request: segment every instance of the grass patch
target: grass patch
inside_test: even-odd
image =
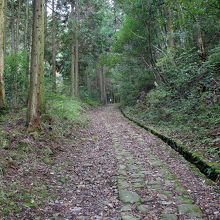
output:
[[[80,116],[83,110],[84,104],[78,100],[71,97],[66,96],[57,94],[51,94],[47,97],[48,103],[48,114],[52,116],[61,120],[65,119],[70,120],[79,120],[80,118]]]

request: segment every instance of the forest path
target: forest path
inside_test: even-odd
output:
[[[208,185],[204,179],[195,174],[189,163],[171,148],[156,137],[142,129],[125,119],[116,107],[113,105],[95,111],[91,113],[92,122],[94,130],[98,132],[105,140],[102,139],[102,142],[106,148],[112,147],[109,144],[113,146],[117,160],[117,187],[121,204],[121,213],[122,219],[126,219],[130,220],[137,219],[170,219],[218,219],[219,207],[219,201],[215,192],[212,187]],[[106,163],[111,164],[111,160],[115,161],[115,157],[113,154],[113,158],[106,158]]]
[[[59,156],[60,160],[54,168],[56,175],[60,175],[62,182],[62,186],[56,184],[51,189],[51,193],[55,191],[62,196],[58,201],[51,205],[50,213],[57,213],[53,219],[118,220],[134,220],[138,219],[153,220],[185,220],[218,219],[219,211],[219,201],[213,187],[207,184],[208,181],[194,172],[190,164],[182,157],[167,145],[156,137],[124,118],[116,106],[111,105],[109,106],[96,109],[88,113],[91,120],[89,129],[86,128],[81,138],[81,143],[69,148],[68,152],[64,150],[63,155]]]

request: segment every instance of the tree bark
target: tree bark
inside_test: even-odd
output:
[[[71,96],[74,97],[75,97],[75,41],[74,24],[74,3],[72,3],[71,6],[72,10],[71,8],[71,24],[72,32],[71,53],[71,71],[70,75],[71,81]]]
[[[44,79],[44,68],[45,50],[45,0],[41,0],[42,2],[43,7],[42,11],[41,22],[40,40],[42,43],[40,45],[40,65],[39,69],[40,83],[40,101],[39,99],[40,107],[40,114],[47,112],[46,111],[46,102],[44,94],[45,94]]]
[[[75,4],[76,10],[75,8],[76,12],[76,26],[75,31],[76,29],[75,34],[75,96],[78,97],[79,97],[79,39],[78,41],[79,33],[79,4],[78,0],[76,0],[76,6]]]
[[[197,36],[198,52],[200,57],[202,61],[205,61],[206,59],[206,55],[207,57],[206,53],[203,39],[201,28],[199,21],[197,20],[196,26],[197,32]]]
[[[33,21],[32,42],[31,65],[31,73],[30,88],[28,106],[28,112],[27,116],[28,130],[33,131],[40,129],[40,118],[41,114],[44,109],[43,88],[44,61],[44,0],[33,0]]]
[[[171,49],[175,49],[174,33],[173,26],[172,15],[172,13],[169,7],[167,10],[167,23],[168,39],[168,44]]]
[[[14,108],[17,108],[18,102],[18,65],[18,54],[20,42],[20,38],[19,33],[20,25],[21,7],[21,0],[18,0],[18,5],[15,9],[14,14],[15,12],[15,20],[12,20],[12,35],[13,39],[12,44],[12,52],[14,57],[15,67],[13,75],[13,91],[12,104]]]
[[[52,70],[53,86],[53,91],[56,92],[56,24],[55,7],[55,0],[52,0]]]
[[[20,25],[21,9],[21,0],[18,0],[18,9],[16,10],[17,12],[16,19],[16,23],[15,38],[15,53],[17,54],[19,49],[20,39],[19,33]]]
[[[7,17],[8,5],[8,0],[4,0],[4,21],[5,19],[4,26],[4,48],[6,48],[6,45],[7,41],[6,40],[8,36],[7,35],[7,19],[8,21]],[[6,49],[4,49],[5,55],[6,53]]]
[[[4,9],[5,5],[4,2],[6,0],[0,0],[0,109],[6,108],[5,107],[5,94],[4,81],[3,77],[4,73],[4,34],[5,26],[4,22],[5,22]]]
[[[106,103],[107,105],[107,99],[106,90],[106,86],[105,79],[106,81],[105,76],[105,67],[102,66],[100,69],[100,77],[99,75],[100,87],[101,103],[105,105]]]
[[[26,14],[25,31],[25,35],[24,42],[25,50],[27,54],[26,56],[27,62],[27,66],[26,73],[27,81],[29,80],[30,76],[30,53],[29,55],[30,49],[30,41],[29,20],[29,14],[30,16],[29,7],[29,0],[26,0]],[[30,83],[27,83],[26,88],[28,88],[29,84]]]

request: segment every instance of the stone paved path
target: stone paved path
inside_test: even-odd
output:
[[[93,112],[90,114],[94,128],[104,128],[98,132],[107,132],[108,140],[111,139],[111,144],[114,149],[117,160],[117,185],[119,197],[121,204],[121,208],[120,215],[123,220],[134,220],[138,219],[155,220],[184,220],[219,219],[219,202],[217,193],[213,190],[215,186],[209,186],[206,180],[202,177],[194,173],[189,163],[184,160],[181,156],[157,138],[125,119],[113,105]]]

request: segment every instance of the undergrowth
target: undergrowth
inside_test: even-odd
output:
[[[81,114],[83,110],[84,104],[78,100],[71,97],[58,94],[50,93],[47,98],[48,102],[47,101],[48,107],[48,114],[52,116],[53,117],[59,118],[61,120],[65,119],[72,120],[80,120],[80,114]]]
[[[6,116],[2,117],[0,121],[0,219],[10,219],[10,217],[21,218],[25,212],[26,219],[33,219],[38,215],[37,211],[44,207],[45,203],[56,200],[56,195],[51,195],[48,188],[53,177],[51,170],[56,162],[56,158],[66,142],[70,142],[73,137],[75,137],[75,131],[86,125],[88,123],[88,119],[84,116],[84,112],[87,105],[82,103],[78,100],[60,95],[55,94],[51,94],[47,97],[48,101],[48,106],[47,113],[42,116],[42,124],[41,131],[38,132],[28,133],[25,125],[26,121],[24,120],[26,113],[26,108],[16,113],[10,113]],[[36,212],[36,216],[34,218],[32,214]]]
[[[163,73],[169,77],[169,83],[159,85],[146,94],[144,99],[140,100],[133,106],[127,106],[126,112],[131,114],[137,118],[143,120],[145,124],[154,128],[164,134],[182,142],[187,146],[189,150],[196,153],[210,162],[212,162],[219,167],[220,155],[220,84],[220,76],[219,78],[220,64],[219,59],[216,58],[220,56],[220,46],[218,46],[212,50],[206,62],[200,64],[195,53],[191,51],[180,54],[176,59],[174,65],[172,60],[164,60],[161,58],[158,62],[158,66],[163,68]]]

